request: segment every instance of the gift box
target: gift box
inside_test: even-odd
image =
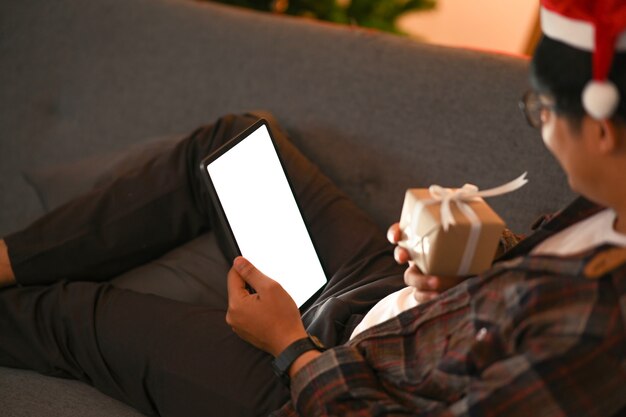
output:
[[[493,261],[505,223],[482,198],[503,194],[519,188],[527,182],[524,175],[502,186],[490,190],[480,191],[475,186],[468,184],[458,190],[433,186],[427,189],[419,188],[407,190],[401,214],[400,225],[402,232],[402,239],[398,244],[408,250],[412,259],[424,274],[443,276],[463,276],[479,274],[489,268]]]

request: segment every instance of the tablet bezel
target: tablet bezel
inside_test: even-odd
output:
[[[306,218],[303,214],[301,205],[296,194],[291,180],[285,168],[285,165],[278,146],[269,124],[266,119],[261,118],[230,140],[211,153],[201,161],[200,168],[210,197],[215,209],[213,214],[217,216],[217,222],[212,222],[213,226],[218,228],[214,231],[218,234],[218,240],[225,256],[232,261],[236,256],[241,256],[241,252],[238,245],[218,194],[209,173],[208,166],[214,161],[219,158],[237,145],[264,125],[267,130],[271,143],[279,161],[283,174],[287,181],[289,188],[294,199],[301,218],[303,222],[319,263],[324,274],[325,284],[305,302],[299,307],[301,311],[305,310],[317,297],[321,293],[328,283],[328,274],[324,265],[319,257],[316,243],[311,234],[309,225]]]

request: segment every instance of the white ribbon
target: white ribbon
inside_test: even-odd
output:
[[[458,206],[461,211],[466,212],[472,208],[466,203],[476,201],[480,198],[487,198],[505,194],[516,190],[525,185],[529,181],[526,179],[527,171],[511,182],[487,190],[479,191],[477,186],[470,184],[465,184],[462,188],[458,189],[443,188],[437,185],[433,185],[428,188],[432,199],[420,201],[425,206],[441,203],[441,221],[444,231],[448,230],[450,225],[455,225],[456,221],[450,208],[450,203],[453,202]]]
[[[481,230],[480,220],[468,203],[473,201],[477,201],[481,198],[487,198],[505,194],[519,189],[528,182],[526,178],[527,172],[523,174],[514,180],[500,186],[481,191],[475,185],[465,184],[461,189],[452,189],[434,185],[429,187],[431,199],[421,200],[415,205],[410,225],[404,231],[408,238],[409,245],[423,248],[419,243],[424,237],[415,236],[417,229],[417,222],[423,209],[427,206],[440,203],[441,223],[444,231],[448,231],[450,226],[457,223],[452,213],[451,204],[453,201],[470,222],[470,235],[458,271],[458,275],[465,275],[469,269],[474,256]]]

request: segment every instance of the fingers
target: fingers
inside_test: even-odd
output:
[[[410,259],[410,255],[409,252],[405,249],[397,245],[394,249],[394,259],[395,259],[397,263],[402,264],[408,263]]]
[[[440,282],[439,277],[429,275],[425,275],[420,272],[416,265],[412,264],[405,270],[404,277],[405,285],[413,287],[420,291],[440,291]]]
[[[243,281],[248,284],[257,291],[264,286],[270,283],[274,283],[275,281],[265,275],[260,271],[251,263],[246,259],[240,256],[235,259],[233,263],[233,267],[238,273]]]
[[[457,285],[467,277],[444,277],[422,274],[415,264],[411,264],[410,267],[405,270],[404,279],[406,285],[416,288],[416,290],[426,292],[435,292],[440,293]]]
[[[436,276],[422,274],[418,268],[412,263],[405,271],[404,276],[404,280],[407,285],[414,288],[413,296],[418,303],[423,303],[432,300],[447,288],[443,287],[441,278]]]
[[[306,334],[297,305],[285,290],[279,284],[262,273],[248,261],[242,257],[237,257],[228,275],[229,306],[226,315],[226,322],[238,336],[257,347],[275,356],[295,340]],[[250,294],[247,290],[247,283],[256,290],[256,294]]]
[[[437,297],[444,291],[456,285],[465,278],[461,277],[447,277],[423,276],[424,279],[412,281],[415,282],[413,296],[420,304],[431,300]]]
[[[429,301],[435,298],[440,294],[439,292],[427,291],[421,291],[415,290],[413,293],[414,299],[420,303],[424,303]]]
[[[399,223],[394,223],[394,224],[390,226],[387,232],[387,237],[390,243],[391,243],[395,244],[401,240],[401,232],[400,228]]]
[[[231,301],[236,298],[242,298],[246,296],[250,295],[246,287],[245,282],[237,271],[232,267],[227,274],[227,285],[229,301]]]
[[[402,233],[400,228],[399,223],[395,223],[390,226],[387,232],[387,237],[391,244],[397,244],[402,238]],[[403,264],[407,263],[410,259],[410,255],[408,251],[400,246],[396,246],[394,249],[394,258],[399,264]]]
[[[253,288],[258,291],[258,289],[270,282],[270,283],[275,282],[264,275],[253,265],[243,257],[237,257],[234,262],[232,267],[229,271],[227,277],[227,285],[229,300],[232,303],[236,299],[240,299],[251,295],[246,285],[247,283]]]
[[[408,263],[409,267],[405,270],[404,279],[406,285],[414,288],[414,297],[419,302],[426,302],[436,297],[442,292],[456,285],[464,279],[464,277],[442,277],[423,274],[411,259],[411,256],[408,250],[397,245],[394,249],[394,259],[400,264]],[[396,244],[402,239],[402,232],[398,223],[395,223],[388,228],[387,237],[391,243]]]

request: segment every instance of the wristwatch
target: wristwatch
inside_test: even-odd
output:
[[[289,369],[295,360],[304,353],[311,350],[316,350],[321,352],[326,350],[326,348],[318,338],[308,333],[308,337],[297,340],[291,344],[274,359],[272,363],[273,369],[276,375],[281,378],[282,382],[287,386],[290,384]]]

